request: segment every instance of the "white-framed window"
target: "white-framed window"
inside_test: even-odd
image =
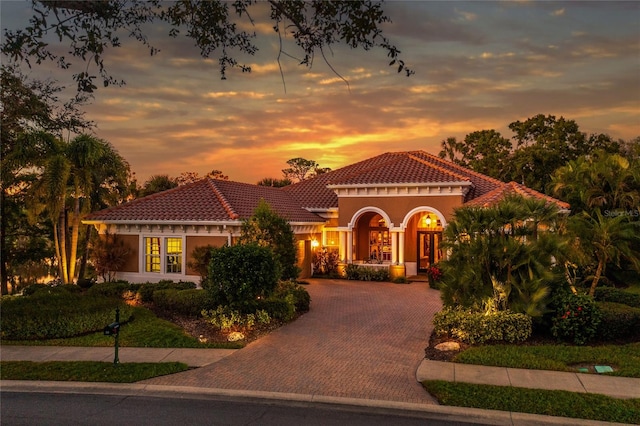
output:
[[[178,274],[182,273],[183,267],[183,239],[180,237],[144,237],[144,272],[159,273],[163,272],[169,274]]]
[[[323,232],[324,239],[323,244],[323,246],[328,247],[338,247],[339,245],[339,231],[335,230],[329,230],[325,229]]]

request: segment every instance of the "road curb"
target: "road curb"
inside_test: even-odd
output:
[[[327,396],[239,390],[142,384],[129,384],[73,382],[2,380],[0,384],[1,391],[28,392],[74,393],[106,395],[115,395],[204,399],[212,398],[247,399],[269,403],[309,404],[335,406],[345,409],[358,409],[367,408],[369,413],[401,412],[417,415],[429,415],[429,419],[434,419],[491,425],[531,426],[536,425],[588,426],[623,425],[615,423],[502,411],[437,405]]]

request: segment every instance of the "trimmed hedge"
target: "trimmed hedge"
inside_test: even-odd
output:
[[[597,330],[597,336],[598,340],[605,341],[631,337],[640,336],[640,308],[635,308],[624,304],[611,302],[598,302],[597,306],[600,311],[601,317],[601,321]]]
[[[301,313],[308,312],[310,308],[311,297],[305,288],[292,281],[281,281],[278,285],[274,294],[274,298],[280,298],[285,299],[288,295],[292,295],[296,313]]]
[[[376,268],[364,266],[360,266],[356,264],[348,264],[345,269],[345,273],[347,280],[372,281],[390,281],[390,276],[388,268]]]
[[[48,294],[44,291],[40,291],[33,295],[1,300],[0,304],[2,327],[2,338],[8,340],[36,340],[73,337],[100,331],[108,324],[114,321],[116,307],[120,307],[120,322],[126,322],[130,320],[133,312],[132,308],[121,303],[117,299],[71,293],[65,290],[56,290],[52,287],[52,293]]]
[[[148,283],[142,284],[138,290],[139,297],[142,302],[149,302],[153,301],[153,295],[155,291],[162,290],[170,289],[181,290],[196,289],[196,284],[192,282],[181,282],[175,283],[170,280],[163,280],[157,283]]]
[[[597,287],[595,293],[594,298],[600,302],[612,302],[627,305],[636,308],[640,308],[640,294],[636,294],[627,292],[623,290],[611,287]]]
[[[185,290],[169,289],[156,290],[152,293],[153,301],[156,307],[164,310],[191,316],[195,317],[200,316],[202,311],[211,308],[212,305],[210,295],[205,291],[201,289],[189,289]]]
[[[488,314],[457,308],[446,308],[435,314],[433,322],[436,334],[447,334],[468,344],[479,344],[489,342],[498,342],[505,341],[511,343],[526,341],[532,335],[532,318],[528,315],[506,311],[500,311]]]

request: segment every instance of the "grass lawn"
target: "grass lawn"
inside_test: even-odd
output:
[[[154,313],[144,307],[134,307],[134,319],[129,323],[123,324],[120,330],[119,345],[123,347],[187,348],[216,348],[237,349],[244,346],[241,342],[218,343],[201,343],[195,338],[186,333],[182,328],[168,321],[156,317]],[[2,341],[2,345],[35,345],[58,346],[82,346],[87,347],[114,346],[113,338],[100,332],[72,338],[28,341]]]
[[[530,389],[437,381],[424,381],[422,386],[443,405],[487,409],[556,416],[593,420],[634,424],[640,424],[640,399],[617,399],[601,395],[575,393],[563,391],[536,390]]]
[[[553,345],[509,345],[505,344],[493,345],[487,345],[469,348],[454,358],[455,362],[470,364],[517,368],[564,371],[576,371],[575,365],[583,364],[600,365],[607,365],[613,367],[615,371],[611,375],[640,378],[640,342],[623,345],[587,346],[573,346],[557,344]]]
[[[124,363],[115,365],[107,362],[81,361],[61,361],[41,362],[19,361],[2,361],[0,365],[0,380],[27,380],[60,381],[131,383],[159,376],[181,372],[189,369],[186,364],[177,362],[155,363]]]

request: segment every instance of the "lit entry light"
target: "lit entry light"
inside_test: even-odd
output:
[[[319,242],[317,240],[313,239],[312,241],[311,239],[311,247],[313,248],[317,248],[319,246]]]

